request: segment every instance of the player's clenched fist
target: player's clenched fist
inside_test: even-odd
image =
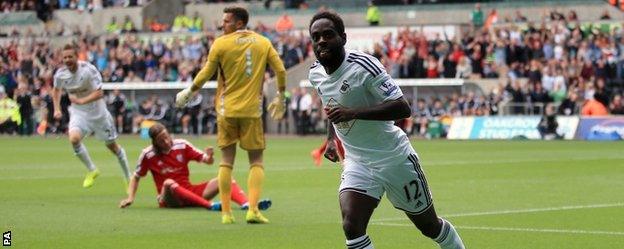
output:
[[[339,155],[337,150],[337,146],[334,140],[328,142],[326,149],[324,153],[324,157],[333,162],[335,162],[339,161]]]
[[[329,120],[333,123],[337,123],[349,121],[355,119],[355,112],[351,109],[346,108],[342,107],[335,107],[330,109],[325,107],[325,111]]]
[[[204,162],[208,164],[213,164],[214,162],[214,151],[213,147],[209,146],[204,149],[205,154],[204,161]]]
[[[59,110],[55,110],[53,115],[54,119],[59,120],[62,118],[62,112]]]

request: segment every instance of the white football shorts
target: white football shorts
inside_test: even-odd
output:
[[[360,165],[350,160],[345,160],[341,177],[341,183],[339,189],[339,193],[346,191],[351,191],[364,194],[380,200],[385,192],[387,197],[394,207],[407,213],[417,215],[427,210],[432,204],[432,197],[428,187],[427,181],[416,154],[410,154],[403,162],[393,165],[389,165],[368,167]]]
[[[81,115],[70,115],[69,130],[76,129],[80,130],[83,138],[86,136],[93,134],[98,139],[106,142],[110,142],[116,139],[118,136],[112,116],[108,113],[100,117],[95,119],[90,119],[86,117],[82,117]]]

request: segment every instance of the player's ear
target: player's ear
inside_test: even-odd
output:
[[[245,26],[242,20],[236,20],[236,24],[237,30],[240,29],[246,28],[245,27]]]
[[[346,45],[347,37],[346,33],[342,33],[340,36],[342,39],[342,46]]]

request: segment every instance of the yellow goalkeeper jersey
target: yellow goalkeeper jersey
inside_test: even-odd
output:
[[[193,84],[200,87],[218,71],[218,83],[215,101],[215,107],[218,114],[227,117],[260,117],[262,113],[262,88],[267,62],[276,74],[278,86],[285,86],[285,68],[278,54],[268,39],[252,31],[246,30],[239,30],[216,39],[210,49],[206,64],[193,80]]]

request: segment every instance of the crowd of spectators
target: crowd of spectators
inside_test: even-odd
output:
[[[141,6],[146,4],[151,0],[56,0],[51,4],[54,9],[74,9],[80,11],[96,11],[104,8],[111,7],[128,7]]]
[[[144,39],[140,34],[128,33],[120,34],[112,33],[99,36],[88,34],[82,34],[77,44],[79,60],[89,61],[99,69],[102,75],[103,82],[125,83],[150,82],[190,82],[203,65],[215,36],[215,32],[204,32],[191,36],[180,37],[176,35],[166,36],[166,39]],[[60,49],[52,48],[49,43],[34,39],[16,40],[0,46],[0,83],[5,89],[6,94],[11,98],[23,95],[29,96],[29,100],[22,100],[33,104],[22,104],[31,111],[25,111],[23,120],[33,120],[33,124],[24,130],[30,135],[44,119],[47,132],[63,132],[67,120],[57,122],[52,119],[50,110],[52,106],[49,94],[53,84],[53,75],[57,67],[61,66]],[[209,124],[214,121],[209,106],[204,105],[192,110],[171,110],[171,104],[155,96],[138,104],[120,97],[118,92],[112,98],[118,101],[111,101],[111,109],[119,123],[120,130],[137,133],[142,119],[163,119],[180,126],[178,131],[195,133],[215,131]],[[302,62],[310,53],[310,43],[303,33],[289,30],[280,32],[259,22],[254,30],[270,38],[287,68]],[[203,113],[199,119],[191,113]],[[124,99],[124,105],[119,105],[119,99]],[[64,98],[64,108],[68,105],[68,101]],[[199,129],[197,123],[205,124]],[[211,102],[206,100],[202,103]]]
[[[491,92],[474,94],[467,93],[463,96],[434,96],[429,100],[422,99],[425,111],[415,108],[414,117],[427,116],[430,121],[435,119],[429,113],[438,112],[436,106],[440,100],[445,113],[461,115],[489,115],[501,112],[508,114],[541,114],[546,104],[553,104],[561,115],[590,114],[584,107],[590,103],[603,106],[610,114],[623,114],[621,97],[624,87],[624,31],[621,25],[608,22],[580,23],[575,12],[571,10],[566,14],[553,10],[544,14],[541,22],[531,23],[517,10],[514,17],[499,18],[494,8],[486,16],[477,3],[468,23],[469,27],[459,40],[440,34],[428,40],[422,32],[401,27],[396,35],[388,34],[369,51],[383,63],[394,78],[427,78],[498,79],[503,83]],[[595,19],[610,20],[610,14],[606,11]],[[419,118],[414,118],[414,124],[421,124]]]
[[[475,10],[467,22],[471,26],[459,39],[451,38],[442,33],[429,40],[422,32],[401,27],[397,36],[387,35],[369,52],[380,60],[394,78],[426,78],[501,79],[503,83],[490,92],[470,92],[429,96],[419,99],[409,99],[413,112],[412,118],[397,122],[407,133],[426,136],[431,125],[445,125],[452,116],[512,114],[541,114],[545,105],[552,104],[559,115],[570,115],[602,113],[624,114],[624,103],[621,97],[624,83],[624,32],[621,26],[610,23],[579,23],[575,11],[564,14],[554,10],[546,14],[540,23],[531,23],[518,11],[514,17],[498,18],[496,10],[490,10],[488,16],[481,12],[480,6],[475,6]],[[146,39],[132,32],[125,19],[122,25],[116,25],[105,35],[95,36],[89,32],[78,32],[79,59],[91,62],[101,71],[104,82],[190,82],[205,60],[216,33],[208,29],[186,36],[171,35],[164,39]],[[0,47],[0,81],[7,96],[19,102],[23,123],[18,130],[27,133],[37,130],[45,132],[63,131],[67,120],[57,122],[51,119],[51,99],[49,95],[54,71],[61,63],[59,49],[53,49],[47,42],[22,43],[10,42]],[[195,134],[214,131],[214,109],[207,95],[204,100],[182,110],[171,109],[171,104],[155,95],[138,103],[115,90],[107,98],[120,131],[139,133],[142,120],[160,120],[175,126],[174,131]],[[288,69],[311,55],[311,44],[304,31],[294,31],[289,15],[283,14],[274,26],[257,23],[253,29],[271,40]],[[294,123],[280,122],[279,132],[295,132],[302,135],[324,131],[325,121],[318,96],[302,88],[293,88],[288,98],[290,119]],[[188,31],[200,31],[203,24],[196,14],[192,17],[182,16],[165,30]],[[606,11],[598,19],[610,19]],[[63,107],[70,103],[64,96]]]

